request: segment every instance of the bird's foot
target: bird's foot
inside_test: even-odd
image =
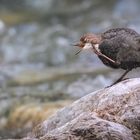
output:
[[[120,79],[116,81],[110,85],[104,88],[108,88],[111,87],[116,84],[122,81],[129,79],[130,78],[123,78],[125,79]]]
[[[131,69],[129,69],[127,70],[123,73],[121,77],[112,84],[109,86],[107,87],[110,87],[120,82],[121,81],[128,79],[123,77],[126,75],[130,70],[131,72]]]

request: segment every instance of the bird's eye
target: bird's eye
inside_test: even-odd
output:
[[[84,40],[84,43],[90,42],[89,41],[86,37]]]

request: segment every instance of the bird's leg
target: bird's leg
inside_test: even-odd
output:
[[[120,78],[115,81],[114,83],[109,86],[109,87],[114,85],[123,80],[124,76],[130,71],[132,70],[130,69],[127,70],[122,74]]]

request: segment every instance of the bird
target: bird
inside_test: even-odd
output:
[[[81,48],[76,54],[76,55],[80,53],[82,50],[86,50],[89,49],[93,51],[105,65],[114,69],[122,69],[126,71],[110,86],[111,86],[123,80],[123,79],[127,74],[129,72],[133,69],[139,67],[140,67],[140,34],[135,31],[135,30],[128,28],[113,28],[99,34],[89,33],[84,34],[80,39],[79,43],[74,44],[74,46],[79,46],[77,47]]]

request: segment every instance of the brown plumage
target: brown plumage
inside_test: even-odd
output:
[[[140,34],[133,30],[128,28],[113,28],[115,29],[111,29],[105,32],[100,34],[101,35],[96,35],[91,33],[89,34],[85,34],[85,35],[81,37],[80,41],[81,42],[75,45],[78,46],[83,49],[89,49],[89,48],[93,50],[104,64],[112,68],[118,69],[119,68],[126,70],[124,74],[115,82],[112,84],[114,84],[122,80],[125,75],[134,68],[140,67]]]

